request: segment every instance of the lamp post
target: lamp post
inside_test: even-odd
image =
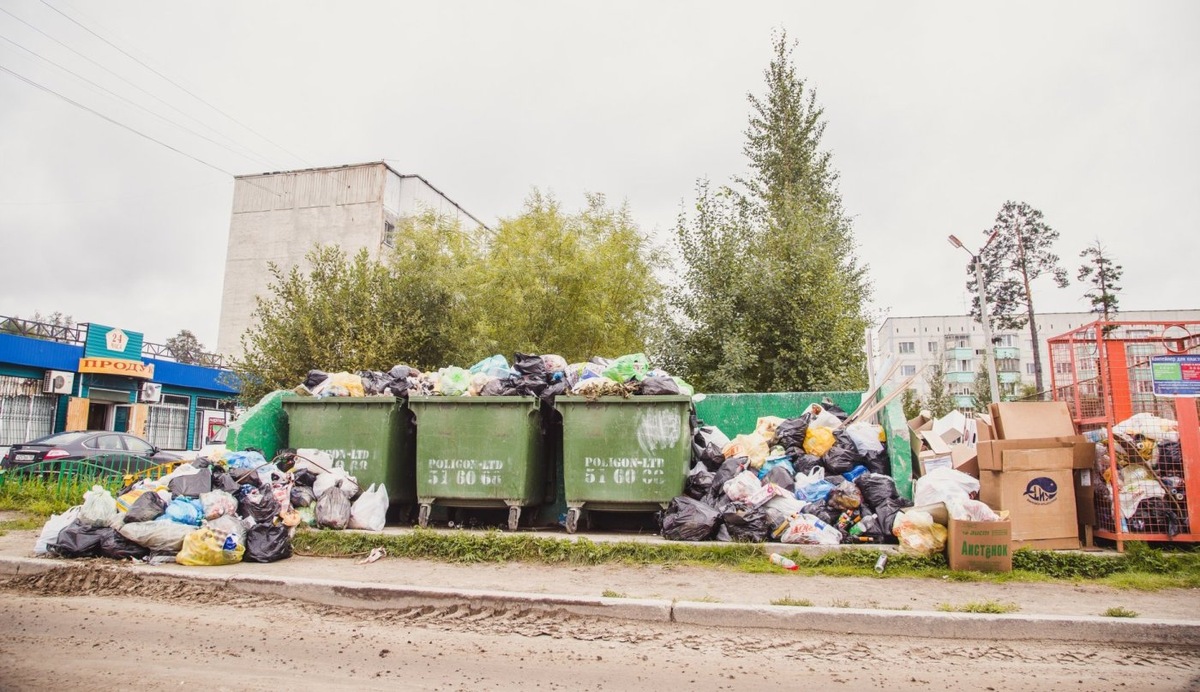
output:
[[[989,387],[992,401],[1000,402],[998,382],[990,324],[990,320],[983,275],[983,268],[980,255],[999,233],[999,230],[993,232],[984,245],[979,249],[978,254],[967,249],[959,239],[953,235],[948,236],[948,240],[953,246],[964,250],[972,257],[977,286],[977,293],[980,306],[983,333],[985,340],[985,357],[988,370]]]

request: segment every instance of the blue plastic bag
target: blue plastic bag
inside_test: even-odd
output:
[[[848,472],[841,474],[846,481],[854,482],[857,477],[868,471],[864,465],[858,465]]]
[[[787,455],[781,455],[776,457],[769,457],[758,471],[758,476],[761,481],[774,467],[783,466],[786,470],[789,476],[795,476],[795,470]]]
[[[229,469],[241,469],[252,470],[266,464],[266,459],[261,453],[254,451],[241,451],[226,454],[226,462]]]
[[[204,517],[204,508],[200,500],[195,498],[177,497],[168,504],[165,513],[166,518],[177,523],[196,526],[200,526]]]
[[[802,487],[798,487],[795,494],[797,499],[807,503],[818,502],[824,500],[834,488],[833,484],[827,480],[823,479],[809,484]]]
[[[482,360],[470,367],[469,372],[473,375],[478,374],[482,374],[492,377],[504,378],[509,376],[510,370],[508,362],[502,355],[497,354]]]

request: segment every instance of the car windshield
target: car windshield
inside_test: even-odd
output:
[[[79,441],[90,433],[84,432],[62,432],[39,438],[27,444],[54,445],[71,444]]]

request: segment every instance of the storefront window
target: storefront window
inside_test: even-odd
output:
[[[6,446],[22,443],[48,435],[53,432],[57,395],[41,394],[42,380],[5,376],[0,376],[0,446]]]
[[[149,406],[148,430],[148,441],[160,449],[181,450],[186,448],[190,401],[189,397],[174,395],[163,395],[161,403]]]

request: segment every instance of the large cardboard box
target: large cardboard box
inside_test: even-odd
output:
[[[980,500],[998,511],[1008,511],[1012,527],[1012,540],[1014,548],[1027,547],[1042,549],[1074,549],[1080,546],[1078,532],[1073,470],[1069,466],[1062,468],[1050,468],[1000,471],[981,471]]]
[[[1010,520],[991,522],[967,521],[956,520],[952,516],[949,520],[947,546],[947,558],[951,570],[966,570],[986,572],[1012,572],[1012,525]]]
[[[1088,469],[1093,467],[1095,460],[1095,444],[1090,442],[1083,436],[1065,436],[1049,438],[1008,440],[995,440],[980,443],[976,446],[978,466],[981,471],[1003,471],[1006,467],[1006,454],[1015,451],[1033,451],[1059,449],[1068,450],[1069,456],[1063,456],[1061,452],[1057,453],[1034,455],[1033,460],[1019,455],[1009,458],[1008,464],[1025,464],[1025,468],[1029,468],[1028,463],[1048,464],[1054,467],[1058,467],[1065,463],[1067,468]]]
[[[1074,424],[1066,402],[1006,402],[989,404],[989,409],[996,438],[1003,440],[1045,438],[1075,435]]]

